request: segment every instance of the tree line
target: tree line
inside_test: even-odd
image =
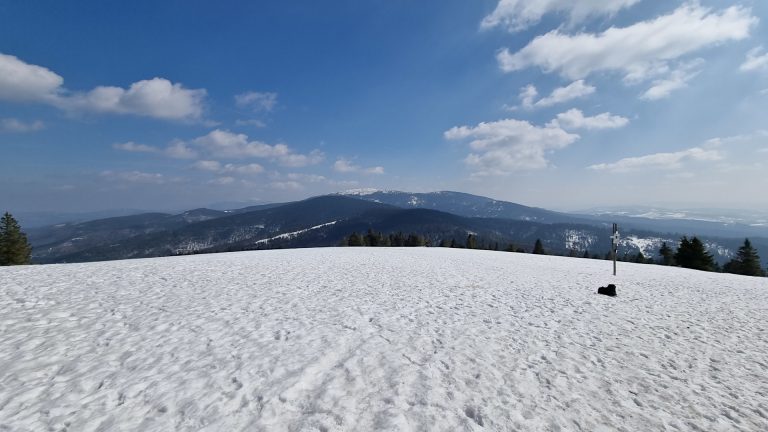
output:
[[[703,242],[696,236],[690,239],[684,235],[675,250],[664,241],[659,251],[660,259],[656,260],[644,256],[642,251],[632,255],[626,253],[616,257],[619,261],[682,267],[706,271],[722,272],[753,276],[766,276],[766,271],[761,268],[759,253],[747,238],[737,252],[735,257],[721,267],[715,260],[713,255],[708,252]],[[498,242],[479,239],[476,234],[468,234],[466,239],[458,241],[454,238],[441,240],[438,244],[431,244],[430,240],[424,235],[414,233],[406,234],[399,232],[386,235],[369,229],[365,234],[353,233],[342,240],[341,246],[406,247],[434,246],[452,248],[477,249],[524,253],[550,255],[539,238],[530,249],[510,243],[501,248]],[[571,249],[566,256],[595,259],[614,259],[610,251],[604,254],[591,253],[587,250],[581,252]]]

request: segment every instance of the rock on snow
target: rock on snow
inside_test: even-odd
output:
[[[497,252],[414,248],[331,248],[237,253],[80,264],[0,268],[0,430],[256,430],[351,431],[374,430],[706,430],[768,430],[768,280],[621,262],[617,279],[611,276],[609,262]],[[596,287],[613,282],[619,287],[619,298],[595,295]]]

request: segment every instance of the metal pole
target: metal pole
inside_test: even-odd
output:
[[[617,259],[618,239],[618,228],[616,223],[614,223],[613,226],[612,244],[613,266],[613,275],[616,276],[616,263]]]

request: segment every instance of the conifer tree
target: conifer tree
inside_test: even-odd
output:
[[[364,243],[362,238],[355,232],[349,237],[348,242],[348,246],[364,246]]]
[[[582,256],[582,258],[590,258],[590,256],[588,250],[585,250]]]
[[[466,240],[466,248],[469,249],[476,249],[477,245],[476,238],[473,234],[469,234]]]
[[[534,246],[533,253],[534,254],[539,254],[543,255],[547,254],[540,239],[537,239]]]
[[[674,259],[677,264],[683,267],[688,268],[707,271],[711,271],[715,270],[716,266],[712,255],[707,252],[703,244],[695,235],[690,241],[684,236],[681,241],[677,251],[674,255]]]
[[[31,259],[31,246],[28,242],[25,233],[22,232],[18,223],[10,213],[6,212],[0,221],[0,265],[6,266],[9,265],[18,265],[29,264]]]
[[[753,248],[749,239],[745,239],[743,246],[740,247],[735,258],[728,262],[724,267],[725,272],[751,276],[764,276],[765,274],[760,265],[760,258],[756,250]]]
[[[663,242],[661,247],[659,250],[659,254],[661,255],[662,259],[661,263],[666,266],[674,265],[674,253],[672,249],[668,246],[666,242]]]

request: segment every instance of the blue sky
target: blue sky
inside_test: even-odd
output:
[[[412,191],[457,190],[559,210],[611,205],[651,205],[768,209],[766,165],[768,158],[768,3],[760,1],[688,1],[614,0],[573,2],[564,0],[407,1],[393,0],[306,2],[230,2],[214,5],[200,1],[71,2],[41,1],[0,2],[0,206],[11,211],[49,210],[84,211],[119,208],[176,210],[224,202],[273,202],[356,188],[394,189]]]

